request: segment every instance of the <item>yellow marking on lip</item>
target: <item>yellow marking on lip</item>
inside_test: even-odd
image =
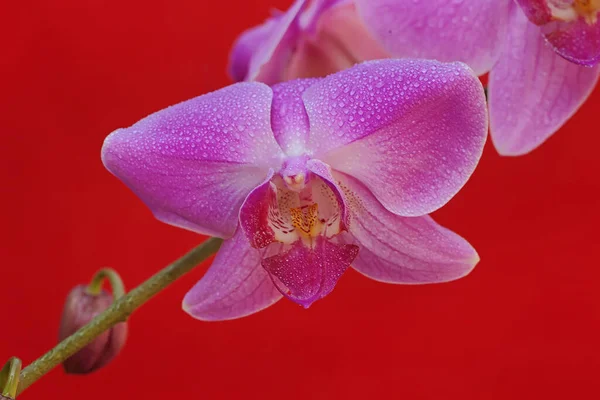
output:
[[[597,23],[598,18],[598,13],[600,10],[600,0],[574,0],[573,7],[578,15],[582,16],[586,21],[589,25]]]
[[[321,231],[321,222],[318,217],[318,204],[315,203],[308,206],[290,209],[292,224],[302,236],[307,237],[305,238],[315,237],[319,235]]]

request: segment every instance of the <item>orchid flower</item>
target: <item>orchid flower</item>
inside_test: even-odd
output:
[[[261,310],[284,296],[306,307],[329,293],[350,265],[368,277],[385,282],[418,284],[449,281],[467,275],[479,260],[477,253],[464,239],[424,216],[445,204],[466,183],[481,155],[487,132],[487,117],[482,85],[466,64],[406,59],[367,62],[325,78],[300,79],[269,86],[257,82],[236,84],[164,109],[127,128],[117,130],[107,137],[101,154],[105,166],[135,192],[161,221],[207,235],[213,235],[226,239],[208,272],[184,298],[184,309],[197,319],[216,320],[236,318]]]
[[[600,0],[518,0],[519,6],[512,0],[415,1],[403,0],[297,0],[287,12],[278,14],[259,27],[251,29],[240,36],[231,53],[230,74],[235,80],[262,81],[270,84],[299,77],[323,76],[364,60],[409,57],[465,62],[479,75],[489,74],[489,105],[491,137],[497,150],[504,155],[522,155],[535,149],[553,134],[576,112],[592,91],[600,73],[600,23],[598,19]]]

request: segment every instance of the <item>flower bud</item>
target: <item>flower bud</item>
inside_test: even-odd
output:
[[[127,324],[123,322],[114,326],[97,337],[89,344],[66,360],[63,364],[64,370],[71,374],[84,374],[92,372],[105,365],[118,354],[125,343],[127,335]],[[91,294],[85,285],[78,285],[69,293],[64,307],[59,332],[59,340],[62,340],[74,333],[80,328],[87,324],[95,317],[110,307],[113,302],[113,296],[103,290],[96,294]]]

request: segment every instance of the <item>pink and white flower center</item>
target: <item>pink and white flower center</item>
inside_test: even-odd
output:
[[[307,247],[314,248],[315,244],[315,239],[319,236],[330,238],[340,233],[341,229],[339,204],[331,188],[320,178],[311,173],[306,172],[292,176],[275,177],[271,182],[272,198],[269,205],[268,220],[269,227],[273,230],[275,241],[285,244],[291,244],[299,240]]]

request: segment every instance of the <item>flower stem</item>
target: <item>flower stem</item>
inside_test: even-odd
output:
[[[116,301],[125,295],[125,290],[123,282],[119,274],[114,270],[110,268],[103,268],[96,273],[88,286],[87,291],[90,295],[94,295],[96,296],[100,294],[102,290],[102,286],[105,279],[109,280],[114,301]]]
[[[16,395],[18,395],[45,374],[91,342],[98,336],[118,323],[125,321],[130,314],[163,289],[217,251],[222,243],[222,239],[210,238],[171,264],[160,271],[116,301],[105,311],[96,317],[89,323],[70,336],[65,339],[52,349],[22,370]]]
[[[11,357],[9,360],[0,371],[0,398],[14,399],[16,397],[17,387],[19,380],[19,373],[21,370],[21,360],[15,357]]]

